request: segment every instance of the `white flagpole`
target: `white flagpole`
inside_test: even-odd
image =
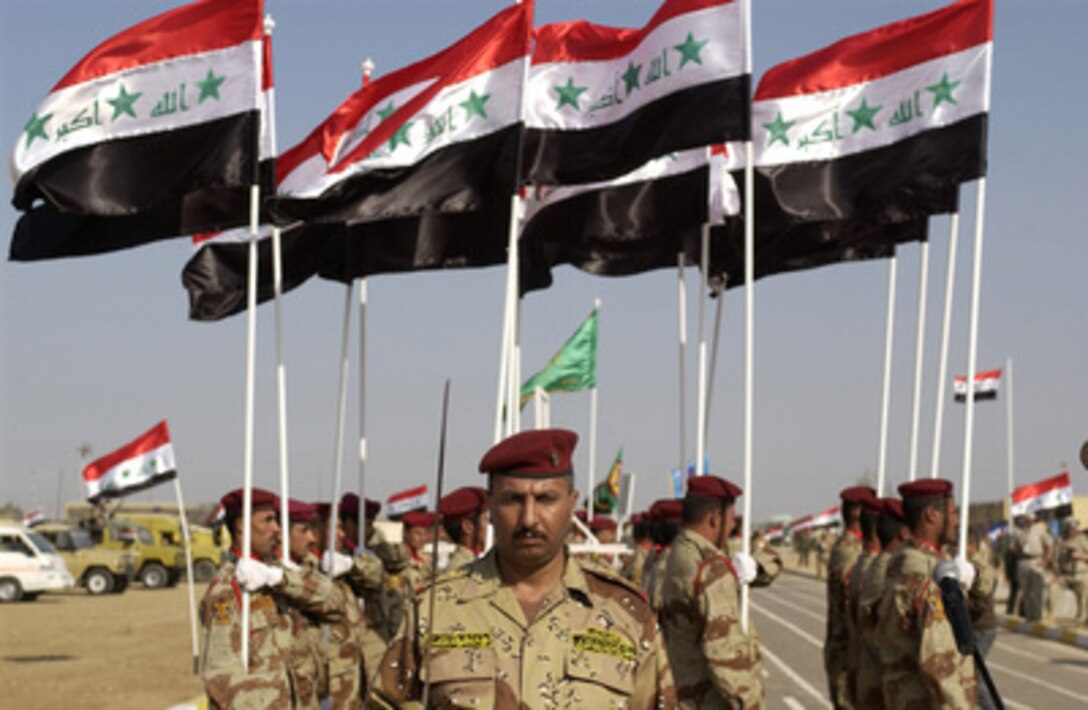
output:
[[[199,674],[199,647],[196,616],[196,607],[194,587],[191,542],[191,537],[183,500],[179,477],[175,475],[174,484],[185,550],[187,583],[188,591],[193,661],[193,675]]]
[[[594,516],[594,493],[596,462],[597,434],[598,406],[598,394],[599,386],[596,382],[591,392],[590,421],[590,435],[588,457],[588,488],[587,493],[589,500],[587,515],[587,520],[591,522]],[[594,313],[597,320],[596,324],[599,343],[599,331],[601,299],[596,297],[594,304]],[[596,362],[594,375],[596,376]]]
[[[1014,488],[1014,440],[1013,417],[1013,362],[1011,357],[1006,359],[1006,413],[1007,435],[1007,452],[1008,494],[1009,506],[1008,535],[1013,531],[1012,501],[1012,495]]]
[[[715,321],[712,341],[707,392],[707,401],[704,428],[708,438],[712,402],[715,385],[716,365],[718,358],[726,276],[723,275],[720,290],[715,286],[717,293],[715,308]]]
[[[888,295],[886,321],[885,351],[879,439],[877,496],[883,496],[886,476],[887,443],[893,347],[897,257],[894,253],[889,260],[888,283]]]
[[[243,558],[249,559],[252,550],[251,541],[254,431],[255,373],[256,345],[256,305],[259,215],[260,188],[258,183],[251,186],[250,213],[250,232],[248,258],[247,295],[246,362],[246,385],[243,480],[243,547],[242,552]],[[248,673],[250,595],[247,590],[242,596],[241,654],[244,672]]]
[[[929,253],[928,239],[921,242],[920,249],[919,283],[915,362],[912,405],[912,417],[908,476],[912,482],[917,477],[922,382],[927,300]]]
[[[514,301],[514,311],[515,317],[513,325],[513,354],[510,391],[511,403],[510,411],[512,412],[511,423],[511,434],[519,433],[521,429],[521,402],[520,397],[521,375],[521,358],[520,335],[521,311],[521,299],[516,289],[513,295]]]
[[[707,473],[705,465],[707,389],[707,351],[706,328],[706,309],[709,285],[708,281],[710,224],[703,224],[701,232],[699,311],[698,313],[699,326],[697,414],[696,451],[696,475],[702,476]]]
[[[340,376],[337,413],[337,424],[333,468],[334,473],[328,530],[328,549],[330,553],[335,552],[336,540],[336,529],[339,511],[338,504],[342,489],[343,448],[344,444],[347,397],[347,384],[349,372],[349,346],[350,324],[353,301],[354,280],[346,284],[341,353],[340,360]],[[365,515],[364,504],[360,499],[360,514]]]
[[[930,477],[937,478],[940,467],[940,456],[945,398],[950,331],[952,313],[958,243],[959,214],[958,209],[950,215],[950,225],[949,246],[946,273],[946,280],[941,342],[938,369],[938,383]]]
[[[746,157],[744,178],[745,182],[745,230],[744,234],[745,308],[744,406],[744,471],[742,539],[742,552],[750,555],[751,512],[753,469],[754,333],[754,283],[755,279],[754,258],[755,217],[754,206],[755,197],[754,184],[754,153],[752,140],[750,136],[745,142]],[[744,16],[743,23],[745,51],[745,73],[750,76],[752,67],[751,34],[751,0],[742,0],[740,6]],[[749,630],[749,603],[750,587],[746,584],[741,586],[740,618],[742,630],[746,635]]]
[[[504,437],[506,417],[504,415],[509,400],[508,391],[509,385],[508,380],[509,374],[508,370],[510,357],[509,352],[509,332],[511,323],[509,293],[509,283],[510,275],[508,266],[507,280],[505,289],[500,354],[499,371],[494,426],[494,432],[493,443],[497,443]]]
[[[357,549],[361,551],[366,547],[365,520],[367,444],[365,423],[366,385],[366,319],[367,297],[367,283],[365,278],[359,278],[358,281],[359,287],[359,376],[358,423],[359,432],[358,439],[358,493],[360,501],[360,522],[358,529]]]
[[[977,348],[983,241],[983,235],[986,179],[982,177],[978,182],[976,201],[975,234],[972,267],[972,280],[967,371],[966,375],[967,391],[964,437],[960,526],[958,559],[966,561],[966,547],[967,533],[970,515],[970,492],[972,465],[975,397],[974,386],[977,362]]]
[[[679,411],[678,415],[679,431],[678,470],[684,471],[686,464],[686,434],[685,427],[686,405],[685,397],[686,383],[685,368],[686,346],[686,294],[684,278],[684,252],[678,252],[678,323],[679,345]]]

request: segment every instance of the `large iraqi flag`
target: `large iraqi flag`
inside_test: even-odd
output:
[[[963,0],[936,11],[855,35],[813,53],[773,67],[762,78],[755,94],[752,119],[757,178],[777,199],[784,214],[800,222],[860,218],[885,222],[906,219],[954,210],[957,185],[985,175],[987,119],[990,100],[993,0]]]
[[[11,163],[15,207],[28,213],[20,220],[11,249],[12,259],[21,260],[101,253],[161,239],[234,226],[247,221],[250,187],[258,177],[258,147],[261,132],[263,0],[201,0],[149,19],[102,42],[68,72],[29,117],[15,145]]]
[[[176,460],[167,424],[164,419],[139,437],[120,448],[90,463],[82,472],[89,500],[123,496],[154,486],[177,477]]]
[[[1073,492],[1070,475],[1067,471],[1047,479],[1019,487],[1013,491],[1011,501],[1011,511],[1013,516],[1018,516],[1068,505],[1072,504]]]
[[[320,176],[303,187],[285,183],[272,211],[281,221],[312,220],[350,224],[442,213],[468,212],[484,209],[498,199],[508,201],[514,193],[517,149],[520,136],[519,107],[525,63],[528,59],[533,3],[526,2],[504,9],[449,48],[390,75],[374,80],[344,107],[343,119],[327,124],[332,134],[325,139],[321,156],[328,164]]]
[[[550,24],[537,28],[525,108],[526,130],[523,158],[523,175],[530,183],[555,185],[599,181],[623,175],[666,153],[748,138],[750,77],[744,72],[745,44],[740,3],[734,0],[666,0],[644,27],[634,29],[607,27],[583,21]]]

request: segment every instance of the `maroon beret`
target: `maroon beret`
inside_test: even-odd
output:
[[[874,496],[866,497],[862,499],[861,504],[864,512],[873,515],[879,515],[883,509],[882,499],[878,498]]]
[[[595,532],[607,530],[615,531],[617,528],[617,524],[615,520],[605,516],[595,516],[589,524],[590,529]]]
[[[372,520],[376,518],[381,509],[381,505],[380,501],[367,498],[364,501],[365,519]]]
[[[495,445],[484,455],[479,464],[480,473],[546,478],[569,474],[573,471],[571,456],[578,439],[576,432],[560,429],[542,429],[522,432],[507,438]]]
[[[358,495],[354,493],[345,493],[342,497],[338,506],[338,516],[358,518],[360,507],[360,500]],[[365,515],[366,519],[374,519],[380,510],[381,506],[380,502],[367,498],[364,503]]]
[[[316,516],[327,521],[331,513],[331,503],[325,502],[318,502],[313,504],[315,509]]]
[[[253,487],[252,492],[252,510],[269,508],[274,509],[279,508],[279,499],[277,495],[264,489]],[[223,496],[220,502],[227,514],[241,514],[243,506],[243,489],[236,489]]]
[[[688,482],[687,496],[717,499],[727,501],[737,499],[742,493],[742,489],[720,477],[709,475],[691,477]]]
[[[314,505],[295,499],[289,499],[288,508],[289,521],[292,523],[311,523],[317,518],[317,509]]]
[[[583,522],[586,522],[588,517],[585,509],[579,509],[574,512],[574,517]]]
[[[678,523],[682,521],[682,501],[674,499],[660,499],[652,505],[650,513],[653,520],[660,522],[667,522]]]
[[[417,527],[426,528],[433,527],[435,520],[434,514],[429,512],[413,511],[404,514],[401,518],[402,524],[407,528]]]
[[[628,522],[632,525],[638,525],[645,521],[645,513],[636,513],[631,515]]]
[[[857,503],[862,503],[869,498],[875,498],[876,494],[875,490],[871,487],[867,486],[855,486],[841,490],[840,497],[843,502],[859,504]]]
[[[880,499],[882,509],[880,513],[886,517],[892,518],[904,523],[906,522],[902,507],[902,503],[899,498],[890,497]]]
[[[952,496],[953,488],[952,482],[942,479],[921,479],[901,484],[898,488],[901,497],[904,501],[909,499],[946,498]]]
[[[443,497],[439,502],[438,510],[446,521],[456,521],[471,516],[476,516],[487,507],[487,493],[485,489],[480,487],[467,486],[458,489]]]

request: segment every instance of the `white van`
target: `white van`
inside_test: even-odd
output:
[[[63,560],[49,542],[41,535],[20,526],[0,524],[0,603],[16,602],[22,599],[34,600],[41,592],[71,587],[74,583]]]

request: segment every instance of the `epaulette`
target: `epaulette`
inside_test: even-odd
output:
[[[438,575],[435,579],[425,582],[415,590],[417,595],[421,595],[430,589],[440,584],[457,580],[468,576],[471,565],[465,565],[460,567],[440,571]]]
[[[591,560],[585,560],[579,559],[578,562],[583,571],[601,580],[615,585],[635,595],[644,601],[648,603],[648,597],[644,591],[633,583],[613,570],[603,566]]]

